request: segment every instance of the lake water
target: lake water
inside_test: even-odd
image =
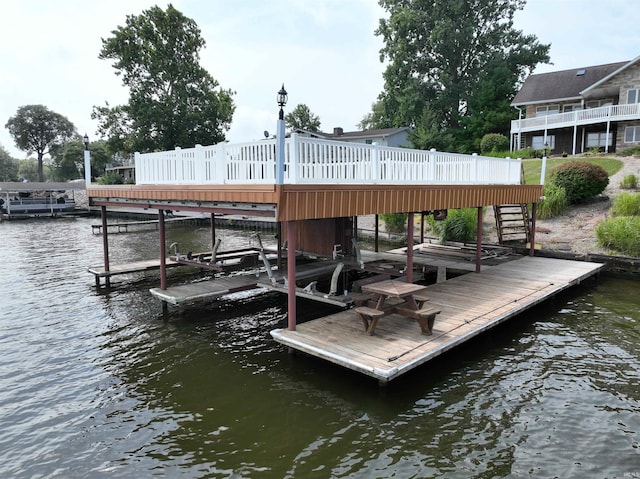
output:
[[[640,477],[640,298],[637,282],[606,277],[590,281],[513,320],[509,324],[380,389],[373,380],[300,354],[293,356],[271,339],[269,330],[285,325],[286,297],[273,294],[244,293],[217,301],[169,310],[168,320],[163,319],[161,305],[147,291],[159,284],[158,273],[115,280],[111,291],[98,290],[86,267],[102,263],[102,237],[92,235],[90,226],[98,219],[5,221],[0,227],[0,478],[164,477],[213,478],[496,478],[506,477],[613,478]],[[157,256],[157,231],[109,235],[112,264]],[[179,241],[181,251],[206,249],[209,229],[169,227],[168,242]],[[218,230],[224,250],[256,241],[249,232]],[[323,313],[322,306],[300,301],[299,313],[309,318]],[[187,280],[175,270],[170,273],[169,283]]]

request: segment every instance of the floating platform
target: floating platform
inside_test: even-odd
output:
[[[429,305],[441,310],[435,321],[433,335],[423,336],[416,321],[394,314],[381,318],[374,336],[367,335],[358,314],[353,309],[299,324],[295,331],[280,329],[271,331],[272,337],[281,344],[375,378],[381,383],[386,383],[417,367],[426,363],[447,351],[541,303],[562,291],[600,272],[606,266],[598,263],[583,262],[527,256],[494,266],[484,267],[482,273],[468,273],[428,287]]]
[[[90,266],[87,271],[95,275],[97,281],[101,278],[108,278],[112,276],[142,272],[152,270],[156,270],[160,268],[160,259],[152,259],[117,265],[110,265],[108,272],[103,266]],[[183,265],[167,257],[166,262],[166,267],[171,268],[181,266]]]

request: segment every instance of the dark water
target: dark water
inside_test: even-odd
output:
[[[615,478],[640,477],[640,323],[638,281],[603,278],[586,284],[514,320],[510,324],[381,389],[373,381],[305,356],[290,356],[270,338],[269,330],[284,324],[286,298],[271,294],[244,293],[218,302],[171,310],[169,321],[163,321],[160,305],[147,291],[158,284],[157,273],[118,281],[110,292],[97,292],[87,266],[102,262],[101,237],[91,235],[90,219],[0,222],[0,477],[56,477],[369,478],[495,478],[504,477]],[[156,231],[109,236],[113,263],[157,256]],[[182,251],[207,247],[208,230],[171,227],[168,232],[168,241],[179,241]],[[226,249],[253,241],[248,233],[218,232]],[[304,315],[321,314],[317,305],[304,302],[298,307]],[[173,272],[170,282],[186,279]]]

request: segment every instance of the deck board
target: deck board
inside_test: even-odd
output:
[[[297,325],[296,332],[278,328],[270,333],[278,342],[372,377],[382,382],[387,382],[419,366],[491,328],[513,317],[597,273],[604,268],[603,264],[534,257],[525,257],[489,268],[481,274],[470,273],[428,287],[429,304],[443,311],[436,317],[433,336],[423,336],[417,322],[393,313],[381,319],[373,336],[367,335],[358,314],[353,310],[344,311]]]

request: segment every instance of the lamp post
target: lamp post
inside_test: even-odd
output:
[[[91,168],[90,159],[89,142],[89,138],[86,132],[83,138],[84,150],[84,161],[85,179],[86,187],[89,187],[91,183]]]
[[[276,141],[277,141],[276,150],[276,184],[280,185],[284,183],[284,173],[285,167],[284,163],[285,155],[285,128],[284,113],[283,109],[287,102],[288,96],[283,84],[280,90],[277,94],[277,103],[280,108],[277,126]]]

